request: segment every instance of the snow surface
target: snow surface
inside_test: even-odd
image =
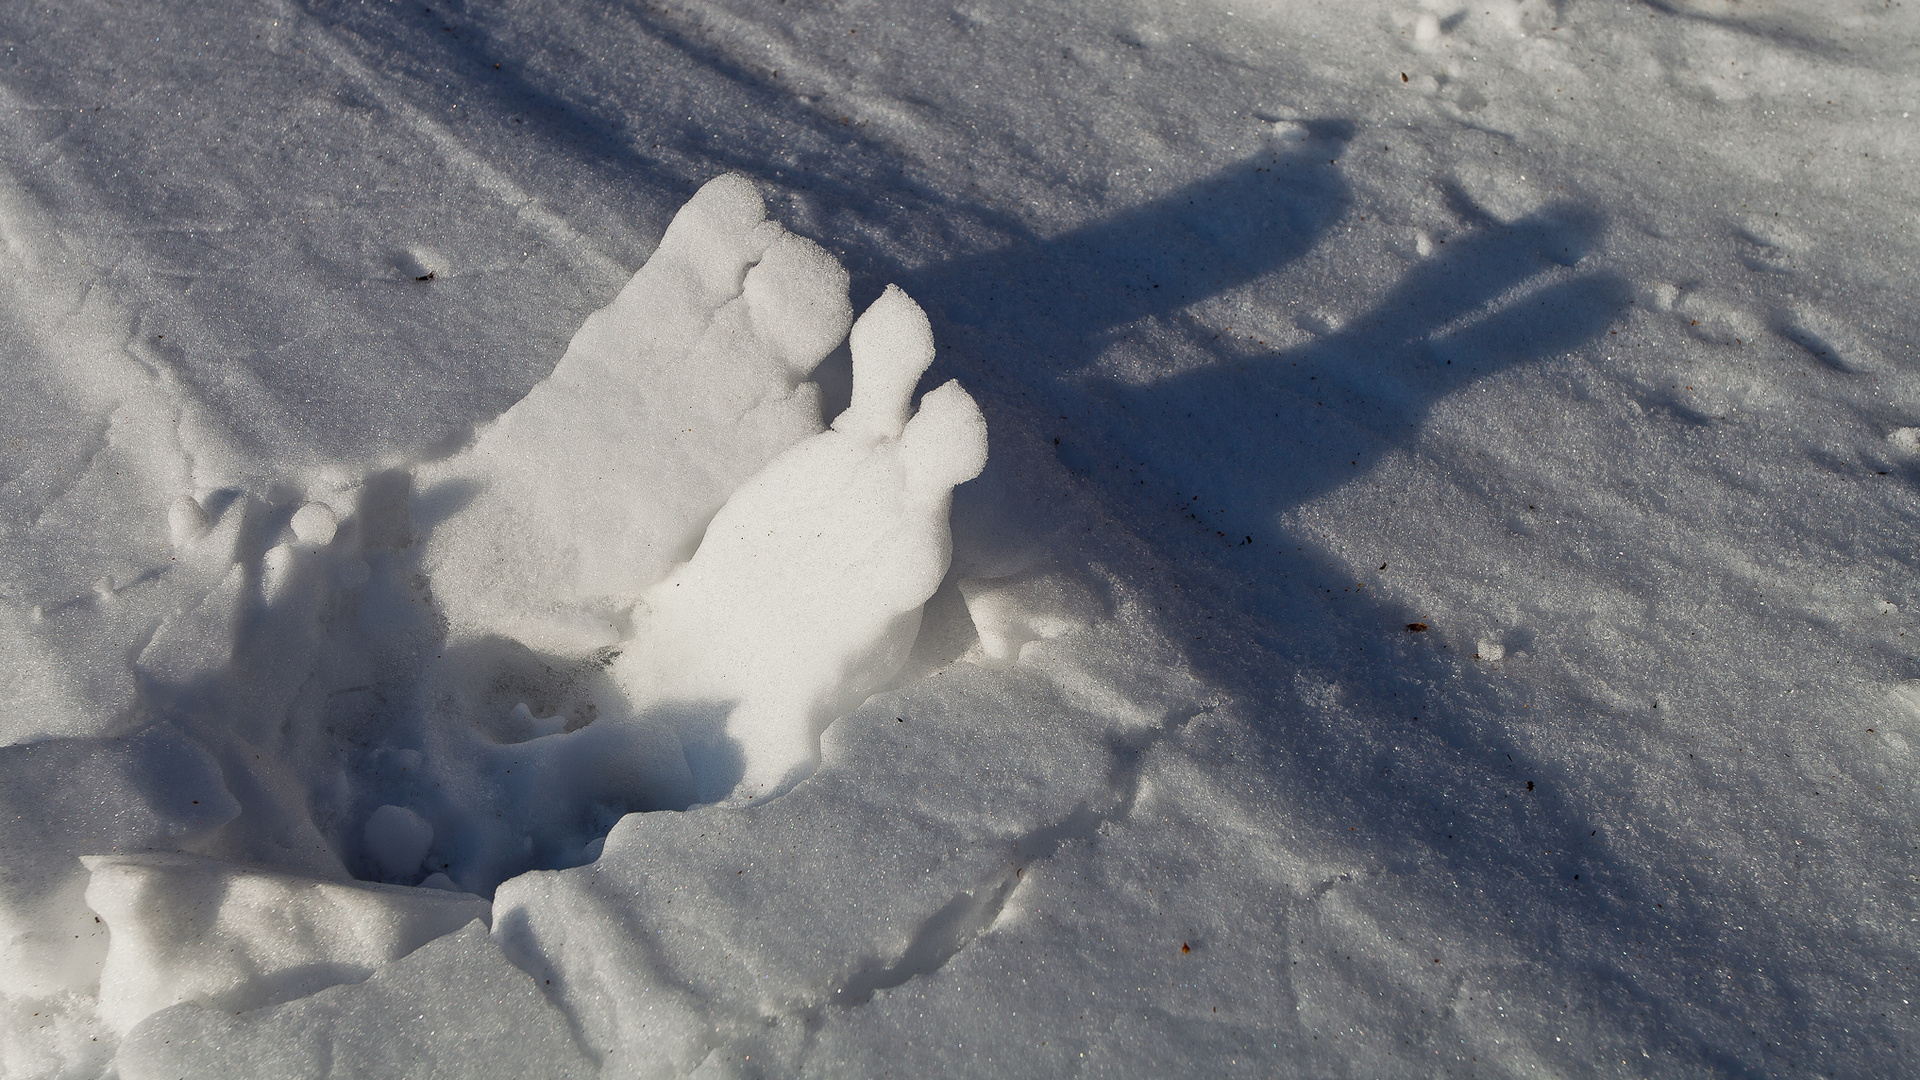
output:
[[[1898,1076],[1916,1069],[1920,668],[1911,531],[1920,514],[1918,17],[1892,0],[956,2],[387,3],[319,0],[153,5],[0,5],[0,807],[0,1076]]]

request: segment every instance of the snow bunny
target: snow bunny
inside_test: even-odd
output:
[[[852,403],[830,427],[787,450],[736,490],[709,526],[695,555],[649,591],[635,613],[636,629],[611,672],[636,714],[712,702],[727,710],[719,732],[683,734],[701,795],[712,798],[724,784],[741,800],[772,792],[813,765],[819,731],[896,675],[915,642],[923,606],[946,573],[951,553],[949,514],[953,487],[979,474],[987,455],[986,423],[972,398],[953,380],[925,394],[911,419],[912,391],[935,354],[931,328],[918,304],[892,285],[851,328]]]

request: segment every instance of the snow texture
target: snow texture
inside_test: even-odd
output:
[[[1902,1076],[1920,1052],[1917,527],[1920,523],[1918,12],[1879,0],[1420,0],[902,4],[716,1],[74,3],[0,11],[0,1053],[0,1077]]]

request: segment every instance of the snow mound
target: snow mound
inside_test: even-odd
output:
[[[1920,1044],[1915,749],[1920,743],[1920,386],[1914,65],[1920,10],[1883,0],[1274,4],[762,4],[240,4],[0,4],[0,400],[0,944],[0,1076],[512,1075],[889,1076],[1907,1075]],[[992,457],[975,481],[980,429],[953,376],[993,424]]]

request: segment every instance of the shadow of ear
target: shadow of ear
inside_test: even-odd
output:
[[[413,474],[407,469],[393,469],[370,474],[364,479],[354,516],[358,522],[362,553],[378,551],[397,551],[409,545],[415,537],[410,504],[413,491]]]
[[[1089,362],[1108,333],[1146,317],[1164,315],[1263,276],[1307,253],[1350,203],[1349,187],[1333,165],[1352,133],[1351,122],[1337,119],[1306,122],[1307,138],[1262,152],[1139,206],[1052,237],[1023,236],[1004,247],[906,273],[900,283],[925,305],[947,347],[980,348],[975,339],[1017,340],[1023,352],[1048,357],[1055,371],[1074,370]],[[972,382],[978,373],[946,370],[937,362],[931,377],[936,382],[962,373]]]
[[[1628,280],[1611,272],[1601,272],[1545,287],[1524,297],[1495,314],[1450,333],[1432,338],[1432,345],[1443,354],[1491,359],[1540,357],[1567,351],[1604,333],[1611,322],[1626,308],[1634,293]]]

